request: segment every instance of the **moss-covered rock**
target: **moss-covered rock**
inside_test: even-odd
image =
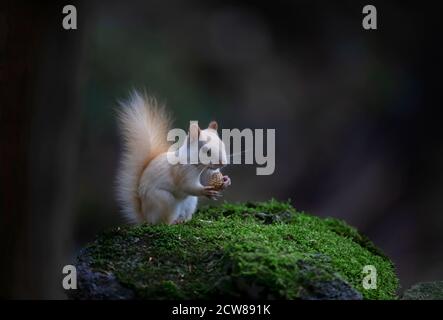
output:
[[[402,299],[405,300],[443,300],[443,281],[437,281],[435,282],[425,282],[419,283],[414,285],[403,293]]]
[[[324,219],[297,211],[288,203],[272,200],[264,203],[224,204],[219,207],[208,207],[200,209],[189,223],[175,225],[141,225],[129,227],[120,227],[101,235],[82,251],[78,259],[79,290],[70,290],[71,298],[130,298],[185,299],[228,297],[271,299],[393,299],[398,285],[392,262],[365,237],[343,222],[335,219]],[[362,288],[363,270],[364,265],[374,265],[377,270],[377,289],[366,290]]]

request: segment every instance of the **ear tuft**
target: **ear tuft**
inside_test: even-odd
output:
[[[211,129],[216,130],[217,132],[218,128],[218,123],[215,121],[211,121],[209,124],[208,128]]]
[[[200,132],[201,129],[200,128],[197,121],[190,121],[189,131],[194,131],[194,130],[198,132]]]
[[[188,134],[190,137],[191,141],[196,140],[198,140],[198,136],[200,135],[201,130],[199,126],[197,121],[191,121],[190,124]]]

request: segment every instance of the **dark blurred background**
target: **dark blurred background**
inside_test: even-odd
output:
[[[189,120],[199,120],[203,125],[216,118],[222,128],[276,128],[276,170],[272,176],[255,176],[255,166],[230,166],[225,171],[234,183],[224,194],[227,201],[265,200],[273,197],[283,200],[290,198],[296,207],[316,215],[343,219],[366,234],[392,258],[396,265],[403,290],[415,282],[443,279],[442,148],[441,137],[437,134],[439,118],[430,105],[439,105],[440,101],[430,100],[429,93],[436,88],[432,70],[437,67],[441,52],[425,43],[430,4],[386,1],[190,1],[173,0],[99,1],[44,2],[4,1],[0,4],[0,74],[1,92],[0,135],[2,146],[0,157],[0,246],[1,250],[0,297],[31,298],[64,298],[61,282],[63,265],[74,263],[76,252],[100,231],[124,223],[118,212],[113,187],[120,147],[115,118],[116,101],[126,98],[132,88],[144,88],[168,106],[175,116],[177,127],[185,128]],[[62,7],[73,3],[78,9],[78,30],[65,31],[62,27]],[[367,4],[375,5],[378,12],[378,30],[368,31],[362,28],[362,7]]]

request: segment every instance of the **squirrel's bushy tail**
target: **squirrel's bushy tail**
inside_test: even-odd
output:
[[[167,136],[170,126],[170,119],[163,106],[159,106],[156,100],[146,95],[142,95],[136,91],[133,91],[128,101],[120,103],[118,114],[119,127],[123,142],[123,151],[117,176],[116,187],[117,197],[124,215],[132,222],[139,222],[143,220],[141,209],[141,203],[138,191],[139,184],[142,173],[151,160],[160,154],[167,151],[170,145],[167,141]]]

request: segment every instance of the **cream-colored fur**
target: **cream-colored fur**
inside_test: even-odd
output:
[[[170,164],[168,160],[168,150],[170,146],[166,139],[170,125],[170,121],[164,108],[159,106],[155,99],[133,92],[129,100],[121,104],[119,111],[119,121],[124,147],[117,178],[117,197],[123,213],[128,220],[135,223],[146,222],[153,224],[163,223],[170,224],[182,222],[190,220],[197,207],[198,196],[205,196],[214,199],[220,196],[219,192],[210,187],[201,185],[201,179],[208,181],[207,177],[226,163],[226,153],[216,131],[216,127],[199,131],[203,138],[208,137],[216,149],[218,145],[222,164],[206,166],[199,164]],[[226,188],[230,183],[230,179],[226,177]],[[186,148],[189,144],[185,142],[180,148]]]

